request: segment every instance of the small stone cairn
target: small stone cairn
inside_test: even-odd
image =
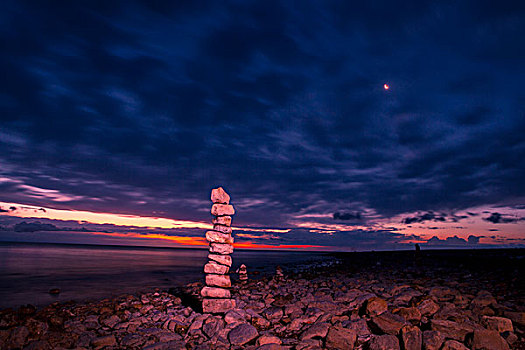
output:
[[[248,279],[247,269],[246,265],[242,264],[238,269],[237,271],[239,275],[239,280],[242,282],[246,282]]]
[[[280,281],[284,280],[284,274],[282,269],[279,265],[278,267],[277,265],[275,275],[274,277],[276,281]]]
[[[231,225],[232,217],[235,212],[233,206],[229,204],[230,196],[220,187],[212,190],[211,195],[212,206],[211,213],[214,217],[212,221],[214,229],[206,232],[206,239],[210,244],[208,258],[208,262],[204,267],[206,285],[201,291],[201,295],[203,299],[202,305],[204,313],[224,313],[236,307],[236,301],[231,298],[230,288],[231,282],[228,272],[232,264],[232,259],[230,255],[233,251],[233,241]]]

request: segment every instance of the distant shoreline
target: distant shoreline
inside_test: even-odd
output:
[[[84,247],[107,248],[135,249],[182,250],[208,250],[207,246],[184,247],[180,246],[175,246],[171,247],[165,246],[126,245],[118,244],[105,244],[83,243],[48,242],[10,241],[0,241],[0,245],[12,244],[29,245],[52,245],[63,246]],[[329,254],[373,253],[384,253],[407,252],[413,252],[414,248],[407,248],[392,250],[366,250],[344,251],[312,250],[282,249],[274,248],[270,249],[240,248],[235,248],[235,251],[257,251],[266,252],[270,251],[292,253],[299,253],[304,254],[308,253]],[[481,250],[486,251],[490,250],[499,251],[507,250],[512,251],[522,250],[525,251],[525,247],[511,247],[497,248],[492,246],[488,247],[479,246],[477,247],[429,247],[421,246],[421,251],[479,251]]]

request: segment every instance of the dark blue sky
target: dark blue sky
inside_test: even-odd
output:
[[[467,209],[488,225],[473,233],[465,223],[462,239],[471,234],[482,236],[493,230],[513,232],[514,238],[525,239],[525,116],[524,112],[525,44],[525,3],[519,1],[387,2],[307,2],[267,1],[199,2],[195,1],[95,2],[91,1],[53,2],[4,1],[0,7],[0,62],[2,82],[0,93],[0,202],[79,210],[166,217],[171,219],[207,221],[210,188],[222,185],[230,192],[239,212],[234,221],[243,226],[330,230],[332,224],[348,226],[347,234],[336,228],[337,241],[353,245],[350,233],[372,238],[379,245],[402,233],[403,225],[453,223],[467,220]],[[311,231],[296,233],[307,241],[324,241]],[[442,238],[452,235],[448,228],[440,231]],[[401,224],[393,228],[385,222]]]

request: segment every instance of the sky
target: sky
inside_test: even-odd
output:
[[[517,1],[362,2],[346,1],[179,1],[39,2],[6,0],[0,6],[0,241],[143,245],[205,248],[204,232],[211,227],[210,190],[221,185],[230,194],[237,213],[233,220],[236,248],[357,251],[413,249],[415,242],[426,248],[525,247],[525,45],[525,3]]]

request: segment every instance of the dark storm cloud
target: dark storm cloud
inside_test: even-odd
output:
[[[70,2],[54,6],[38,2],[4,2],[0,24],[0,67],[4,79],[0,89],[0,175],[12,181],[0,181],[1,200],[45,206],[157,216],[207,221],[209,189],[222,184],[231,194],[233,203],[245,201],[235,220],[240,224],[285,226],[294,214],[340,213],[339,221],[359,208],[368,208],[385,217],[418,210],[427,214],[405,218],[405,224],[445,220],[444,216],[429,213],[462,209],[493,203],[510,203],[525,196],[524,139],[523,90],[525,47],[517,44],[525,34],[524,7],[518,3],[465,1],[452,6],[421,1],[416,5],[387,2],[372,4],[302,2],[291,7],[287,2],[230,2],[226,4],[182,2]],[[381,88],[385,81],[392,87],[388,92]],[[58,190],[51,194],[42,190]]]
[[[438,237],[434,236],[425,243],[426,245],[433,246],[448,246],[452,247],[456,246],[477,245],[480,243],[480,239],[483,236],[476,236],[470,235],[466,240],[457,236],[452,236],[445,239],[441,239]]]
[[[353,213],[349,212],[342,212],[344,213],[339,212],[335,212],[333,215],[333,219],[336,220],[341,220],[345,221],[350,220],[354,220],[358,221],[362,219],[361,213],[357,212]]]
[[[519,221],[524,221],[525,219],[525,218],[511,217],[508,216],[497,212],[493,212],[489,217],[483,218],[483,220],[494,223],[494,224],[505,223],[515,223]]]
[[[26,221],[15,224],[13,228],[15,232],[27,232],[48,231],[59,231],[62,229],[60,229],[56,226],[52,224],[48,224],[37,222],[24,222]]]
[[[448,219],[442,214],[437,214],[433,212],[428,212],[421,215],[413,217],[408,217],[403,220],[403,223],[407,224],[418,223],[422,223],[426,221],[444,222]]]

